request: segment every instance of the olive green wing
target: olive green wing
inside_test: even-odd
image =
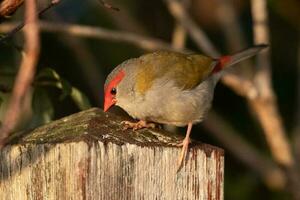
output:
[[[136,87],[137,91],[141,93],[145,93],[152,85],[155,80],[159,78],[163,78],[174,81],[176,85],[184,90],[193,89],[198,85],[210,75],[216,63],[215,59],[202,55],[187,55],[179,53],[163,51],[153,53],[144,55],[138,59],[139,65],[137,72],[137,76]]]
[[[182,60],[178,62],[173,65],[168,67],[169,72],[165,73],[173,80],[175,80],[176,84],[184,89],[192,89],[196,87],[197,86],[210,75],[215,65],[215,61],[211,58],[203,55],[188,55],[181,58],[179,59]]]

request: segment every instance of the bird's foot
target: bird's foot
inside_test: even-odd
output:
[[[155,124],[153,123],[148,123],[145,121],[141,120],[137,122],[123,121],[120,123],[124,124],[123,130],[130,129],[136,130],[144,128],[155,128]]]
[[[190,137],[186,138],[180,143],[175,145],[178,147],[182,147],[181,153],[178,159],[178,166],[177,171],[179,171],[180,170],[185,159],[188,151],[188,147],[190,142],[191,142],[189,138]]]

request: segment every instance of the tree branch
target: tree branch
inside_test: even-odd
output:
[[[172,37],[172,46],[176,49],[180,48],[184,48],[185,46],[187,33],[186,35],[186,30],[181,24],[177,22],[175,25],[175,26]],[[186,10],[191,2],[188,0],[183,0],[183,4],[185,8]]]
[[[300,162],[300,122],[299,124],[300,118],[300,42],[298,42],[298,54],[297,73],[298,73],[297,80],[297,92],[296,109],[295,118],[294,123],[295,121],[295,125],[293,128],[292,132],[294,139],[295,151],[298,163]],[[300,38],[300,33],[299,36]]]
[[[26,23],[25,22],[21,22],[21,23],[15,25],[15,27],[10,31],[0,38],[0,42],[2,42],[13,36],[18,32],[24,27]],[[44,8],[40,11],[39,11],[37,15],[38,15],[38,17],[42,16],[44,13],[57,4],[60,0],[52,0],[51,3]]]
[[[286,179],[285,175],[282,170],[275,165],[275,164],[264,157],[245,141],[239,135],[232,127],[213,111],[210,111],[206,120],[202,123],[206,129],[210,131],[211,134],[216,138],[236,157],[240,160],[247,166],[248,166],[260,175],[263,179],[266,185],[267,185],[271,188],[276,189],[282,189],[286,184]]]
[[[41,22],[40,26],[43,31],[52,32],[57,32],[71,34],[75,36],[81,37],[85,37],[99,39],[104,39],[113,41],[124,42],[128,43],[149,51],[153,51],[159,49],[164,50],[177,51],[185,53],[192,53],[192,51],[187,49],[174,48],[173,46],[161,40],[154,38],[147,37],[132,33],[123,31],[114,31],[110,30],[100,27],[94,27],[82,25],[77,25],[58,23],[45,22]],[[255,98],[257,94],[256,89],[253,85],[253,83],[246,79],[242,79],[236,75],[228,73],[222,79],[223,83],[224,83],[231,88],[238,94],[250,98]],[[0,25],[0,32],[8,32],[12,30],[16,25],[12,23],[4,23]]]
[[[36,66],[38,59],[40,47],[39,40],[39,29],[37,21],[36,4],[35,0],[27,0],[25,3],[25,22],[27,25],[24,30],[25,44],[25,56],[23,57],[21,65],[18,73],[16,79],[13,89],[12,96],[0,130],[0,149],[5,143],[6,139],[14,128],[17,122],[20,111],[22,107],[23,99],[31,84],[33,80]]]
[[[101,27],[96,27],[81,25],[67,24],[59,23],[43,22],[39,23],[42,30],[48,32],[58,32],[63,33],[70,34],[74,36],[91,38],[100,39],[104,39],[112,41],[129,43],[139,47],[146,50],[151,51],[159,49],[164,50],[187,52],[191,51],[184,49],[175,49],[169,44],[161,40],[154,38],[146,37],[131,33],[130,32],[109,30]],[[0,32],[9,32],[12,28],[16,25],[12,23],[4,23],[0,25]]]
[[[285,129],[284,129],[282,120],[278,110],[278,106],[276,100],[271,84],[271,68],[269,52],[265,51],[257,56],[257,72],[254,78],[254,82],[259,92],[259,97],[254,100],[250,101],[250,105],[255,112],[264,130],[265,135],[273,156],[278,163],[285,167],[286,172],[290,182],[290,187],[287,187],[293,195],[295,199],[300,199],[300,177],[297,165],[291,151],[291,146],[287,138]],[[268,21],[266,0],[251,0],[254,34],[254,39],[255,43],[269,43],[269,36]]]
[[[264,132],[274,158],[277,162],[285,166],[292,166],[294,162],[289,143],[286,137],[286,133],[284,129],[280,115],[277,108],[277,104],[273,90],[271,84],[271,67],[269,55],[269,51],[262,51],[257,57],[257,68],[254,80],[255,85],[259,93],[259,97],[249,102],[256,113],[259,120],[264,130]],[[267,14],[266,7],[266,0],[252,0],[252,10],[254,34],[254,40],[256,44],[263,43],[269,43],[269,35]]]
[[[244,48],[248,46],[242,29],[240,25],[239,18],[236,12],[236,10],[234,6],[234,2],[231,0],[217,0],[216,13],[215,13],[219,22],[219,25],[224,34],[226,43],[229,51],[232,52],[237,52]],[[253,71],[253,65],[250,59],[248,59],[238,64],[241,66],[233,69],[238,74],[248,79],[251,79],[254,72]],[[254,89],[250,90],[254,91],[255,87]],[[257,91],[256,94],[257,96]]]
[[[167,6],[170,12],[175,18],[188,32],[200,49],[202,49],[205,54],[210,55],[214,57],[219,57],[220,54],[210,42],[203,30],[199,29],[197,25],[189,16],[186,12],[183,5],[177,0],[165,0]]]
[[[24,0],[4,0],[0,2],[0,18],[3,18],[11,16],[19,7],[23,4]]]
[[[216,9],[216,15],[218,19],[219,23],[225,36],[228,46],[231,51],[236,51],[241,49],[248,45],[246,45],[246,43],[244,35],[239,25],[238,18],[236,11],[233,6],[233,1],[231,0],[217,0],[218,4],[218,6]]]

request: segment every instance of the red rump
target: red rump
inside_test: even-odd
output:
[[[220,58],[219,61],[213,70],[212,73],[216,73],[222,70],[226,64],[230,62],[231,60],[231,56],[224,56]]]

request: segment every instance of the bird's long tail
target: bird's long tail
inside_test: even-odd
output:
[[[223,56],[218,59],[218,63],[216,65],[213,70],[213,73],[217,73],[224,69],[233,65],[241,61],[251,57],[255,55],[263,49],[269,46],[265,44],[259,44],[261,45],[256,45],[254,46],[238,52],[232,55]]]

